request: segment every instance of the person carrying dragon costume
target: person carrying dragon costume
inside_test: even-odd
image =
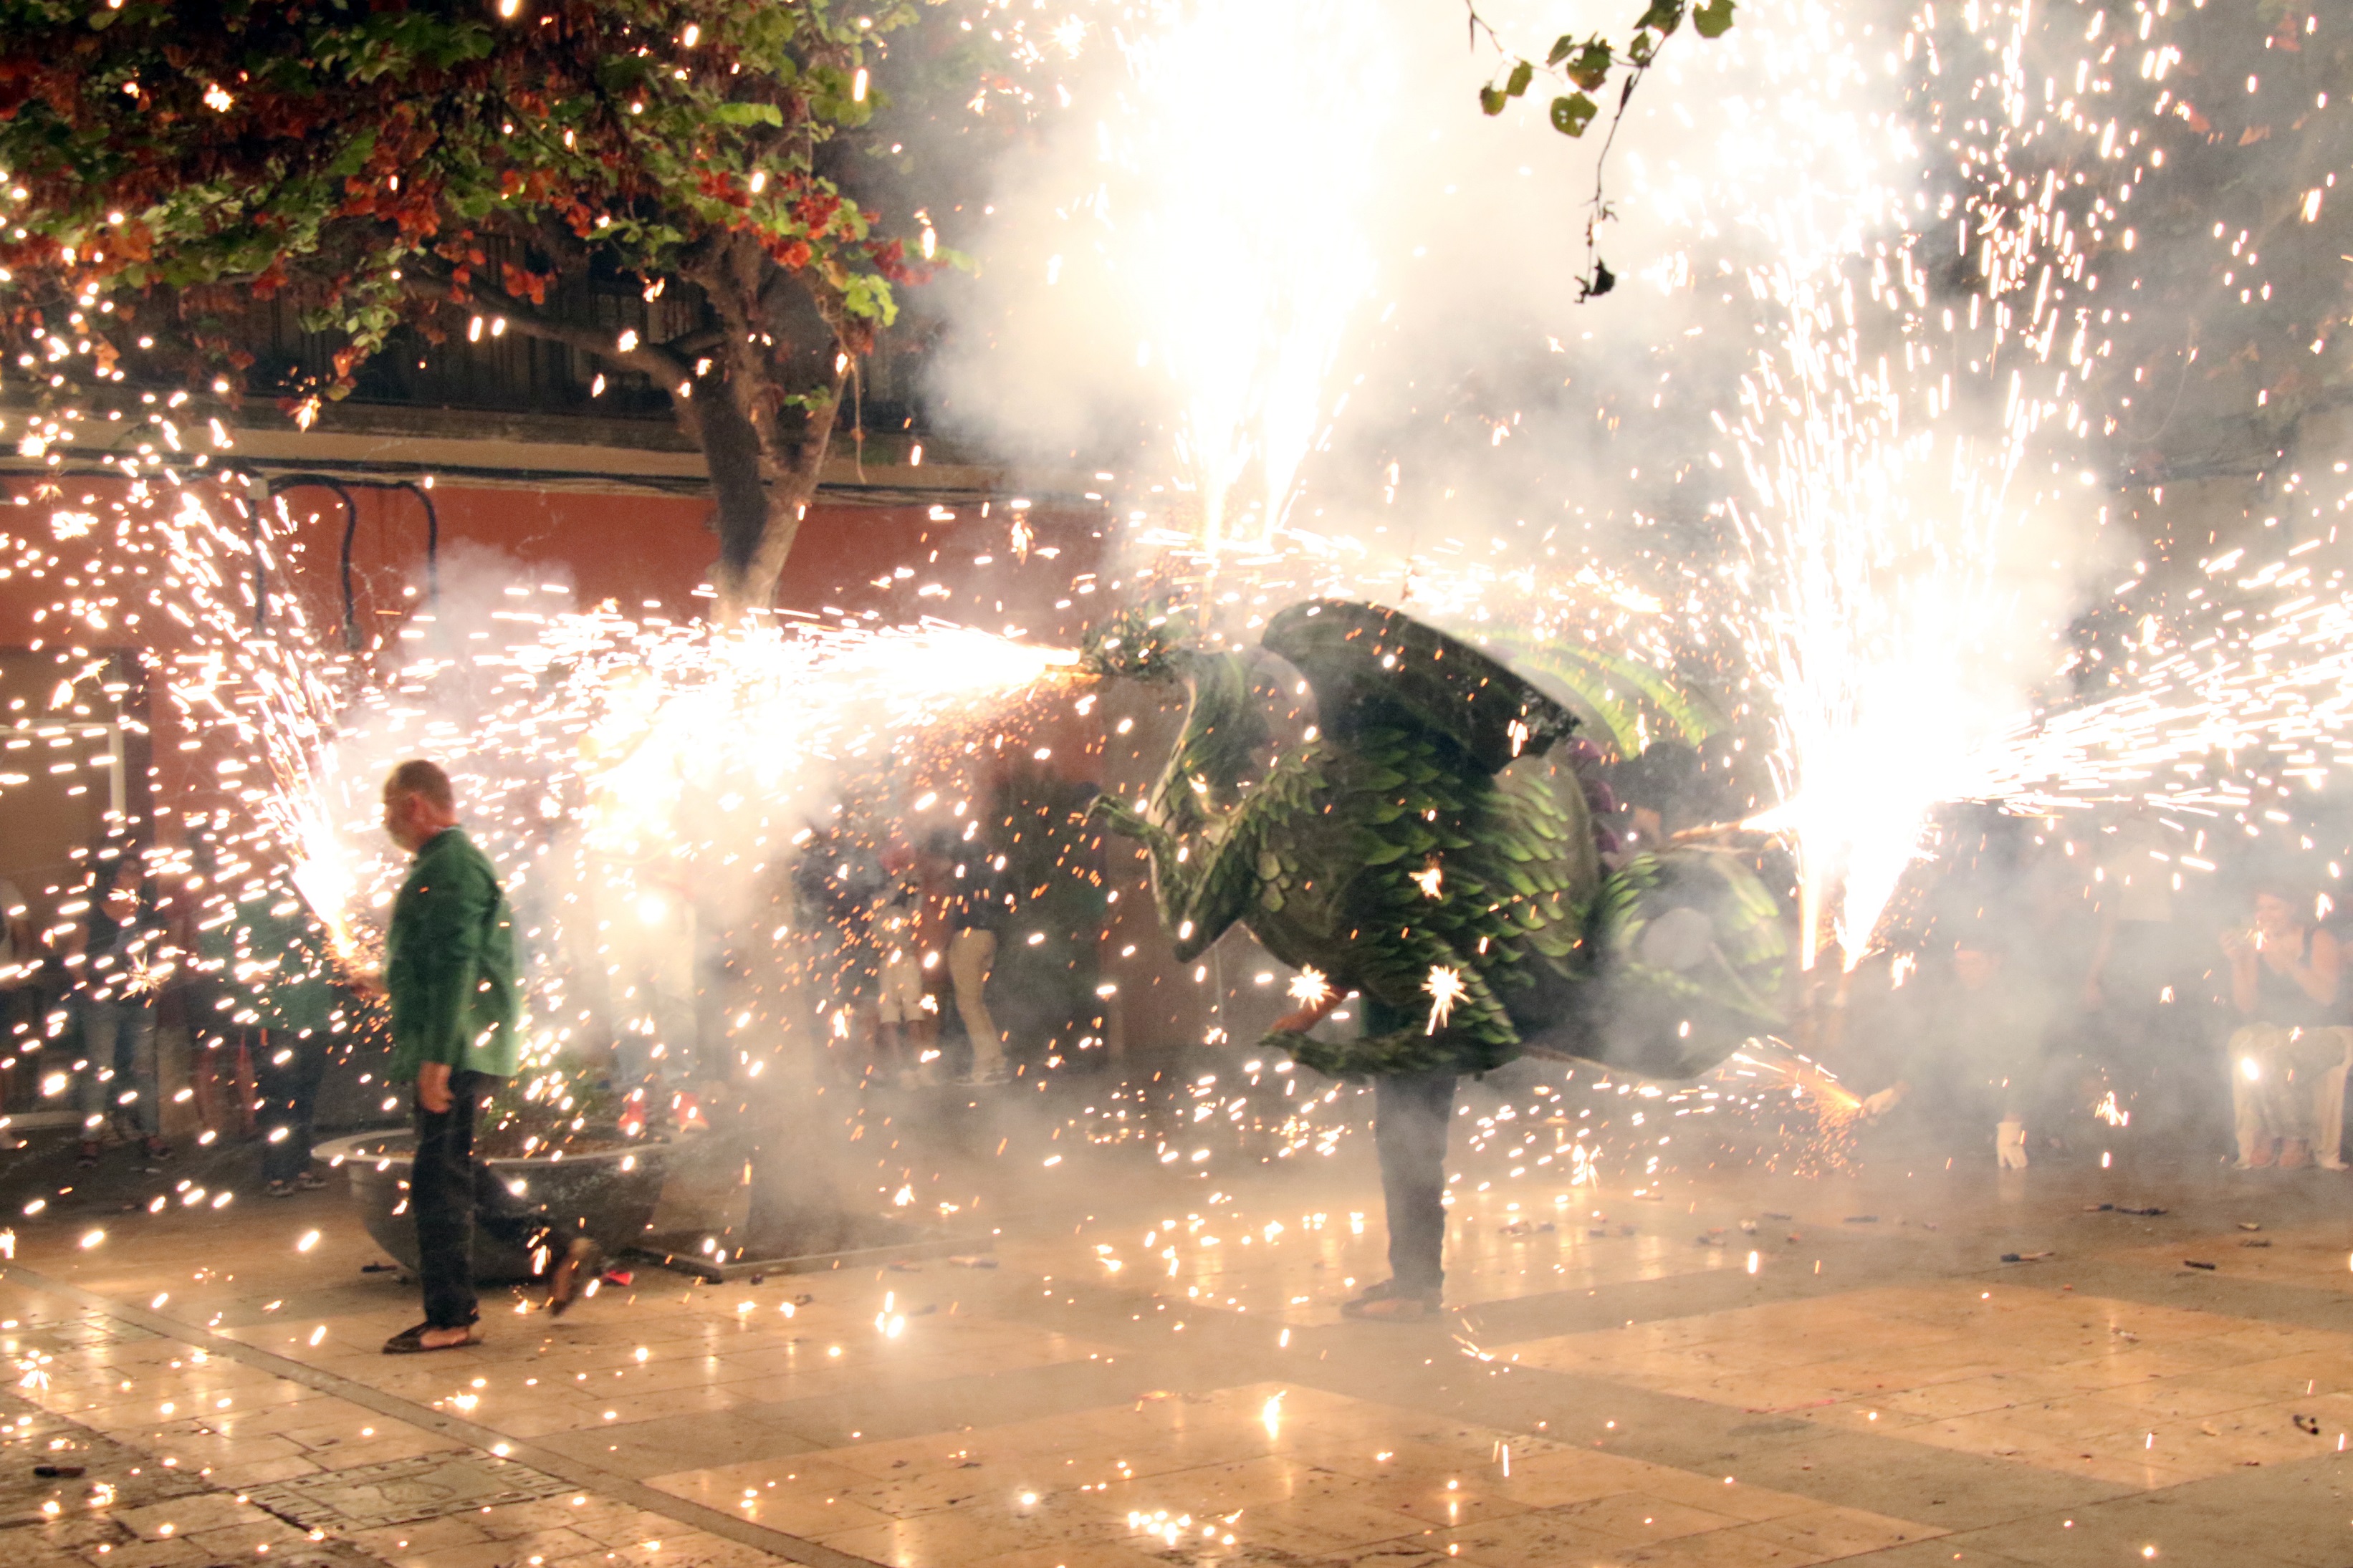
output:
[[[1167,615],[1126,611],[1092,637],[1084,663],[1095,674],[1189,687],[1192,712],[1161,777],[1140,805],[1100,797],[1095,817],[1147,848],[1160,916],[1187,963],[1238,921],[1299,975],[1305,1004],[1261,1042],[1334,1078],[1373,1083],[1392,1274],[1343,1307],[1351,1317],[1411,1321],[1437,1313],[1443,1300],[1444,1158],[1456,1085],[1533,1050],[1661,1078],[1693,1077],[1776,1022],[1787,939],[1776,904],[1736,857],[1697,849],[1637,855],[1605,875],[1578,777],[1551,753],[1576,726],[1569,710],[1481,651],[1391,610],[1342,600],[1295,604],[1266,625],[1261,655],[1187,647]],[[1314,690],[1316,721],[1300,743],[1262,761],[1271,741],[1251,680],[1266,653],[1288,662]],[[1309,1033],[1351,994],[1362,996],[1362,1036],[1338,1042]]]

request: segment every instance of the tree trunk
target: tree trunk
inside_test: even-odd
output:
[[[747,537],[744,555],[723,557],[723,580],[718,583],[720,616],[732,624],[752,610],[773,606],[779,580],[807,510],[814,500],[836,423],[848,369],[837,373],[828,389],[813,399],[795,448],[786,453],[775,450],[784,443],[771,435],[765,521],[757,537]]]
[[[714,386],[694,430],[705,456],[715,494],[720,552],[714,573],[717,618],[727,624],[741,623],[749,614],[773,606],[778,583],[807,510],[814,499],[836,422],[843,375],[838,375],[830,391],[818,395],[792,448],[779,453],[780,439],[763,444],[760,431],[723,387]]]
[[[774,595],[775,574],[764,584],[752,583],[747,574],[776,520],[778,509],[772,494],[758,433],[723,382],[704,377],[691,397],[679,399],[680,420],[702,450],[714,497],[718,554],[713,578],[722,616],[731,623],[741,619],[746,607],[766,604]],[[786,513],[787,535],[796,519]]]
[[[678,403],[682,420],[692,411],[719,501],[720,558],[714,570],[715,616],[723,624],[739,624],[756,612],[773,607],[779,580],[801,523],[816,494],[842,397],[863,334],[846,331],[838,310],[828,310],[812,295],[807,298],[833,360],[828,379],[797,391],[783,384],[792,351],[778,352],[778,341],[793,342],[792,329],[764,304],[778,283],[774,264],[746,238],[714,252],[697,279],[715,312],[722,332],[717,372],[698,376],[693,397]],[[793,406],[804,413],[797,431],[780,429],[780,416]]]

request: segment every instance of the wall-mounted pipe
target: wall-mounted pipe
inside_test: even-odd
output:
[[[427,604],[438,601],[438,512],[428,489],[409,480],[374,480],[311,474],[278,475],[269,481],[274,491],[310,485],[334,492],[345,509],[346,520],[340,557],[340,582],[344,635],[347,651],[359,652],[364,641],[356,623],[355,592],[353,578],[353,557],[359,518],[351,489],[361,489],[406,492],[415,497],[425,510],[427,524]]]

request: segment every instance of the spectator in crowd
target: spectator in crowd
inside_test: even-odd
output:
[[[160,1160],[172,1152],[161,1135],[160,1094],[155,1037],[157,992],[173,973],[176,954],[159,913],[140,845],[127,840],[110,840],[93,850],[67,960],[77,971],[73,1011],[81,1036],[82,1058],[77,1071],[78,1105],[85,1119],[79,1163],[94,1167],[109,1129],[141,1139],[145,1156]]]
[[[2082,1003],[2088,1014],[2087,1045],[2101,1062],[2147,1099],[2152,1112],[2165,1118],[2199,1113],[2211,1099],[2200,1064],[2211,1061],[2204,1034],[2197,1024],[2182,935],[2187,922],[2178,920],[2177,856],[2189,846],[2143,804],[2094,837],[2097,932],[2082,985]]]
[[[1861,1110],[1875,1120],[1903,1109],[1905,1116],[1933,1135],[1975,1141],[1989,1129],[2003,1170],[2027,1166],[2027,1122],[2041,1108],[2047,1008],[2031,987],[2006,974],[2008,957],[1999,938],[1982,928],[1965,931],[1954,943],[1949,979],[1906,987],[1914,1005],[1897,1009],[1889,1025],[1893,1036],[1880,1047],[1879,1087],[1867,1095]]]
[[[958,842],[952,834],[943,833],[933,840],[933,856],[940,869],[941,924],[946,932],[946,966],[956,1011],[970,1042],[972,1053],[968,1081],[975,1085],[998,1085],[1008,1080],[1004,1039],[987,1004],[986,990],[994,964],[1007,909],[1001,877],[984,844]]]
[[[282,1197],[327,1184],[311,1168],[314,1105],[343,1020],[334,992],[320,929],[293,889],[267,884],[214,915],[199,931],[200,953],[230,1003],[229,1024],[242,1033],[254,1067],[265,1185],[268,1195]]]
[[[882,865],[888,880],[876,900],[869,929],[880,963],[877,1010],[877,1037],[882,1072],[894,1074],[899,1086],[911,1089],[939,1082],[935,1046],[937,1002],[925,994],[925,953],[931,952],[936,965],[936,945],[926,942],[931,924],[918,858],[901,846],[885,852]]]
[[[41,995],[40,982],[46,954],[32,924],[27,902],[15,881],[0,876],[0,1057],[17,1058],[38,1036]]]
[[[2228,1042],[2239,1168],[2299,1168],[2319,1159],[2339,1169],[2343,1069],[2353,1056],[2353,1030],[2341,1026],[2338,1001],[2341,954],[2336,937],[2313,926],[2311,899],[2284,878],[2259,881],[2253,897],[2253,922],[2222,933],[2232,1007],[2242,1021]]]

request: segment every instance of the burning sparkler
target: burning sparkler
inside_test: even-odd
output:
[[[1432,1035],[1446,1025],[1455,1004],[1469,994],[1460,970],[1445,965],[1432,965],[1423,989],[1431,1000],[1426,1033]]]

